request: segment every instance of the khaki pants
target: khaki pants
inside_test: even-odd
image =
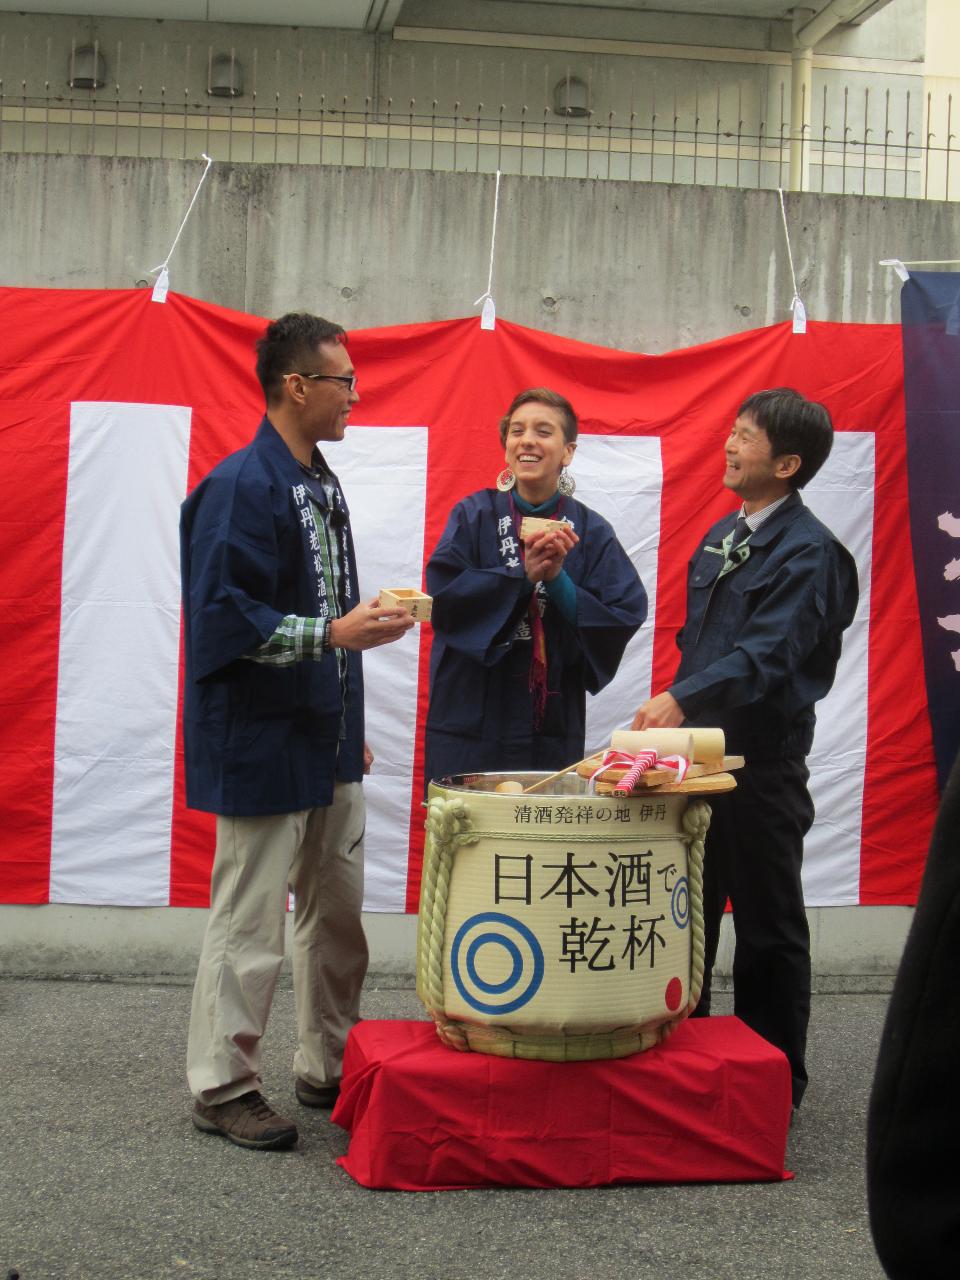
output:
[[[193,996],[186,1069],[193,1096],[207,1104],[223,1103],[260,1087],[260,1049],[284,952],[284,932],[288,886],[295,894],[293,964],[298,1040],[293,1066],[295,1074],[319,1087],[340,1078],[344,1043],[359,1014],[359,996],[369,957],[362,927],[364,802],[361,783],[337,783],[331,806],[266,817],[217,817],[217,844],[211,882],[211,905]]]

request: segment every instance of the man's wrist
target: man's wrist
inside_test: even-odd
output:
[[[683,715],[685,720],[693,712],[687,708],[681,700],[678,691],[681,686],[671,686],[665,691],[673,700]],[[689,700],[689,695],[684,693],[684,697]]]

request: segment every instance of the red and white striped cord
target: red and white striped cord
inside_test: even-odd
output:
[[[627,796],[631,793],[639,777],[654,767],[669,767],[676,772],[675,782],[682,782],[691,763],[684,757],[676,755],[660,757],[655,749],[647,749],[634,754],[611,750],[605,751],[601,764],[590,776],[590,788],[593,792],[596,777],[611,767],[627,767],[627,773],[613,786],[613,794],[617,796]]]

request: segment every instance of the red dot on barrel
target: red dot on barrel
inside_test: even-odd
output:
[[[679,1009],[682,997],[683,989],[681,979],[673,976],[667,985],[664,998],[667,1009],[673,1012]]]

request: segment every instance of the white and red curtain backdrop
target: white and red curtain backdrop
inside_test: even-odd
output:
[[[569,396],[580,414],[582,435],[573,468],[583,500],[609,517],[642,574],[651,602],[649,621],[632,644],[615,683],[591,704],[587,746],[603,745],[646,696],[667,684],[678,660],[673,637],[683,617],[686,561],[703,529],[732,506],[720,483],[723,441],[738,404],[755,389],[788,384],[829,405],[839,432],[831,459],[803,496],[854,552],[863,590],[834,690],[821,706],[811,766],[818,819],[807,845],[805,885],[809,905],[907,903],[914,899],[937,800],[911,551],[905,464],[903,377],[899,326],[812,324],[801,337],[782,324],[653,358],[600,348],[500,322],[492,333],[468,319],[355,332],[349,340],[362,395],[345,441],[328,449],[351,505],[363,592],[421,584],[424,561],[458,498],[492,482],[503,461],[495,424],[517,390],[546,384]],[[262,396],[253,374],[253,345],[265,321],[175,295],[155,304],[147,291],[0,290],[0,646],[0,902],[202,906],[207,902],[214,820],[184,808],[179,709],[182,670],[177,539],[178,508],[185,495],[220,458],[249,441],[262,413]],[[401,643],[365,656],[369,739],[378,760],[368,784],[367,907],[373,910],[416,910],[422,844],[422,754],[430,633],[426,625]]]

